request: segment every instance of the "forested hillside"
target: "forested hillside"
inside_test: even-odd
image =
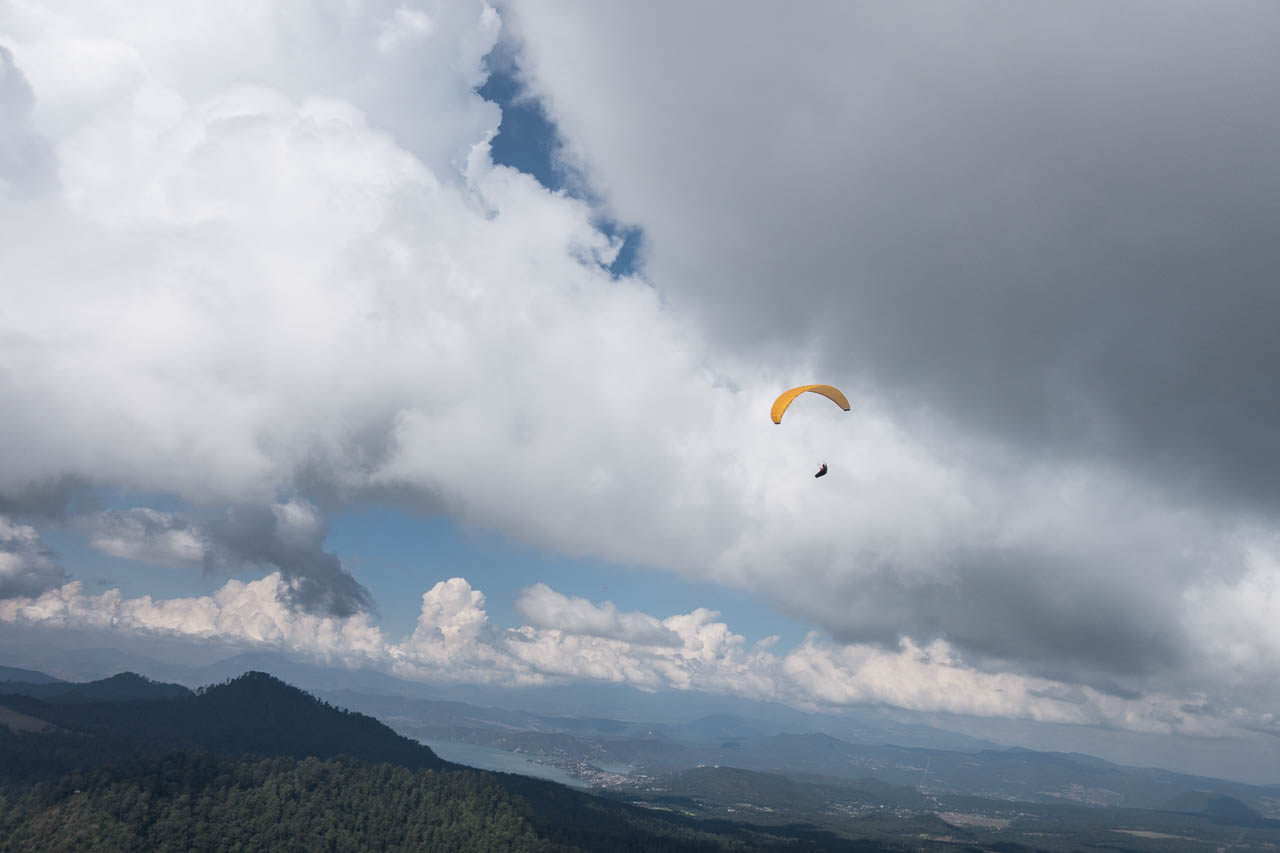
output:
[[[251,673],[181,698],[140,701],[55,704],[27,696],[0,695],[0,706],[9,716],[44,725],[0,725],[0,850],[241,850],[713,851],[724,850],[906,850],[894,843],[853,842],[807,826],[760,827],[719,820],[707,821],[603,799],[553,783],[513,775],[479,772],[444,762],[425,746],[399,735],[369,716],[338,709],[263,673]]]
[[[0,851],[62,850],[377,850],[542,851],[556,848],[536,836],[523,810],[497,785],[477,772],[418,772],[385,764],[374,766],[350,759],[238,758],[190,753],[172,753],[165,756],[69,774],[56,783],[37,786],[4,814],[0,830]]]
[[[0,705],[52,725],[54,729],[36,734],[15,732],[0,726],[0,783],[16,783],[56,777],[71,770],[175,750],[195,750],[222,754],[329,758],[344,754],[372,762],[391,762],[411,769],[440,768],[445,765],[429,748],[397,734],[372,717],[335,708],[264,673],[248,673],[238,678],[179,698],[124,702],[51,703],[25,696],[0,696]]]

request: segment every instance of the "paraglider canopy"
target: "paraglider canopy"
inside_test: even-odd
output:
[[[824,476],[828,473],[828,468],[827,464],[823,462],[819,470],[814,476],[816,478],[820,478]]]
[[[780,395],[773,403],[771,411],[772,420],[776,424],[780,424],[784,413],[796,397],[805,392],[817,393],[830,399],[846,411],[850,411],[850,405],[844,394],[838,389],[830,385],[816,384],[796,387],[789,390]]]

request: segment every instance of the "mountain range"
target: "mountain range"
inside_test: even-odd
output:
[[[787,850],[1068,850],[1091,846],[1138,850],[1271,849],[1280,842],[1280,824],[1254,806],[1275,790],[1122,767],[1095,758],[1020,750],[961,752],[852,744],[819,733],[775,734],[746,719],[721,714],[640,732],[638,722],[530,714],[449,702],[434,710],[450,726],[475,729],[524,726],[574,742],[682,744],[691,759],[706,751],[732,755],[737,764],[642,769],[590,794],[529,777],[461,768],[370,715],[318,698],[263,672],[253,672],[194,690],[128,673],[78,685],[47,676],[0,683],[0,850],[230,849]],[[1092,806],[1089,796],[1039,796],[1054,785],[1088,793],[1104,782],[1122,797],[1151,800],[1146,808]],[[403,710],[424,710],[403,697],[373,697]],[[1008,787],[1016,794],[981,795],[983,789]]]

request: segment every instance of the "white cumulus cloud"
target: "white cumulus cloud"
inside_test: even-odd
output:
[[[139,635],[153,635],[248,644],[295,651],[333,662],[364,663],[378,660],[386,653],[380,633],[364,613],[343,619],[300,612],[287,606],[288,584],[277,572],[248,583],[230,579],[214,595],[156,600],[148,596],[125,598],[115,589],[96,595],[86,593],[81,582],[72,582],[33,598],[0,601],[0,619],[12,623],[83,629],[99,629]]]
[[[581,597],[570,598],[555,592],[544,584],[539,583],[523,590],[516,602],[516,610],[528,624],[536,628],[557,629],[572,633],[622,640],[632,643],[662,645],[674,645],[679,643],[679,636],[655,618],[639,612],[623,613],[610,601],[597,605]]]

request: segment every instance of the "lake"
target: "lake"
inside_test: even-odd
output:
[[[533,762],[524,755],[496,748],[460,742],[423,739],[419,741],[429,747],[444,760],[479,769],[512,773],[545,779],[580,788],[588,787],[585,782],[572,776],[560,768]]]

